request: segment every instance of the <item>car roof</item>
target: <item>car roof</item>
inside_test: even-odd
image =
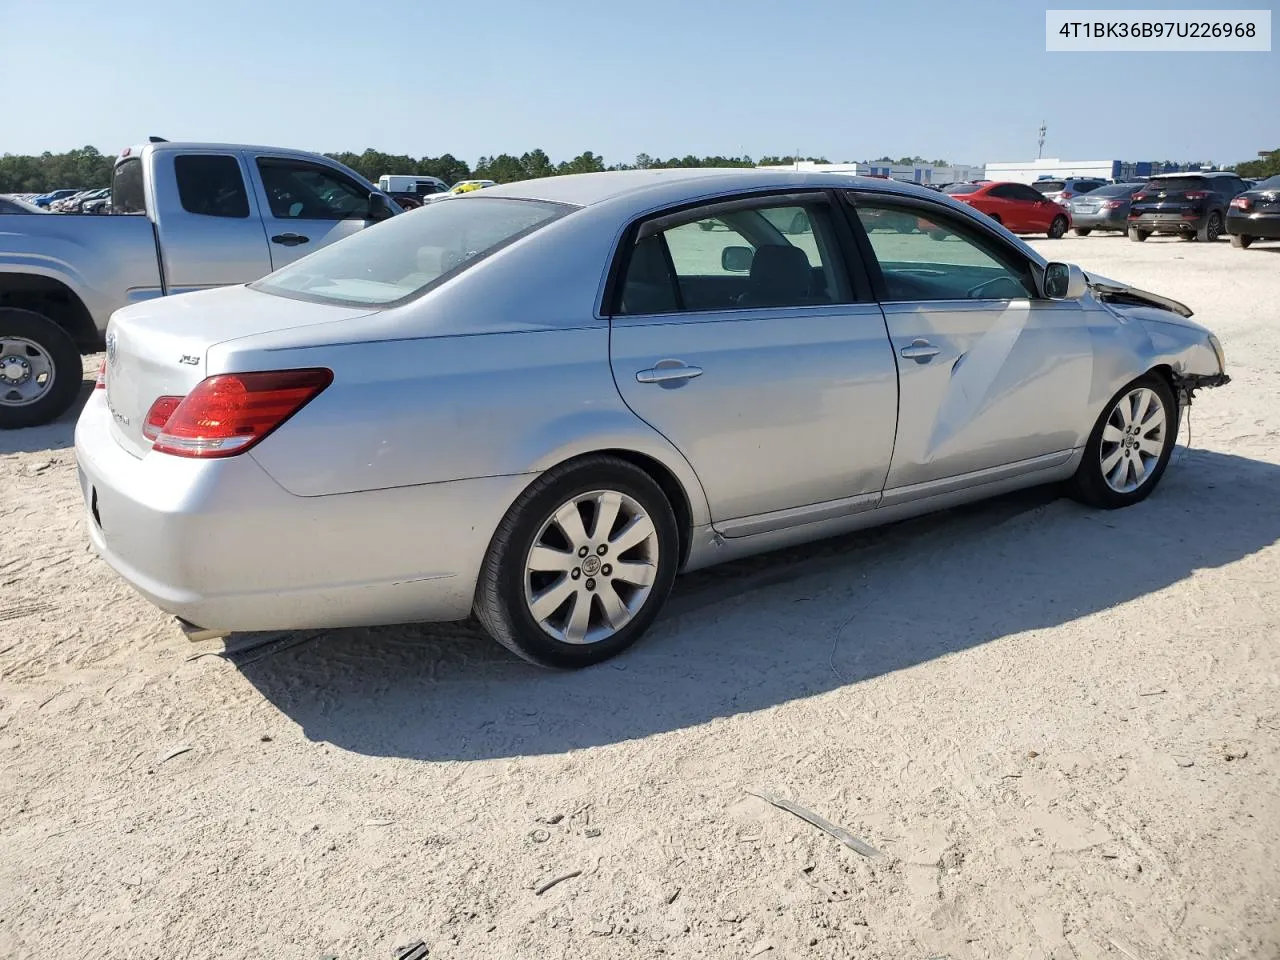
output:
[[[658,203],[672,202],[684,194],[694,197],[710,192],[746,190],[771,190],[860,187],[878,191],[936,198],[937,193],[922,186],[898,181],[860,177],[844,173],[746,168],[677,168],[673,169],[619,171],[563,175],[499,185],[485,189],[484,196],[543,200],[583,206],[588,206],[628,196],[638,200],[650,196]]]
[[[1238,177],[1238,175],[1229,171],[1185,171],[1181,172],[1170,172],[1151,175],[1151,179],[1178,177]]]

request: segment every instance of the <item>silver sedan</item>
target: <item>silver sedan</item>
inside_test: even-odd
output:
[[[669,170],[567,176],[495,187],[445,199],[329,246],[251,284],[150,301],[118,310],[107,329],[107,361],[75,431],[90,537],[101,555],[140,592],[194,630],[214,633],[461,619],[473,613],[495,639],[536,664],[575,668],[626,649],[654,622],[677,573],[1025,487],[1064,481],[1074,497],[1102,509],[1132,505],[1152,493],[1171,458],[1181,411],[1197,389],[1227,383],[1221,346],[1180,303],[1043,259],[1000,225],[937,192],[890,181],[801,172]],[[906,232],[882,226],[905,219],[921,228]],[[778,229],[803,219],[803,233]]]

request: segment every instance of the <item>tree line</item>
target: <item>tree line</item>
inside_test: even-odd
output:
[[[607,164],[602,156],[588,150],[569,160],[554,163],[541,148],[518,155],[506,153],[480,157],[473,166],[448,153],[436,157],[387,154],[370,148],[361,153],[343,152],[326,154],[372,181],[386,173],[434,176],[450,184],[471,178],[508,182],[565,174],[611,170],[712,167],[742,167],[786,165],[798,160],[827,163],[826,157],[765,156],[755,160],[748,156],[693,156],[659,158],[642,152],[630,163]],[[70,187],[91,188],[108,186],[116,155],[104,155],[91,145],[59,154],[46,152],[38,156],[6,154],[0,157],[0,193],[35,193]],[[1273,151],[1265,156],[1238,164],[1235,171],[1245,177],[1263,177],[1280,173],[1280,151]],[[883,156],[874,162],[891,162],[906,165],[923,162],[919,156],[895,160]],[[932,163],[945,167],[945,161],[937,160]]]
[[[745,167],[791,164],[796,158],[789,156],[766,156],[757,161],[749,157],[693,156],[662,158],[641,153],[630,163],[607,164],[602,156],[588,150],[569,160],[556,163],[540,148],[517,155],[506,153],[480,157],[473,166],[451,154],[419,157],[389,154],[369,148],[360,153],[338,152],[325,154],[375,182],[384,173],[434,176],[450,184],[470,178],[508,182],[566,174],[613,170],[691,167]],[[86,189],[108,186],[116,155],[105,155],[91,145],[59,154],[46,152],[38,156],[7,154],[0,156],[0,193],[41,193],[63,188],[77,187]],[[801,161],[828,162],[822,157],[800,157]]]

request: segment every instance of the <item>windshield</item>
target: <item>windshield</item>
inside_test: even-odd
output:
[[[1280,175],[1275,175],[1259,182],[1251,189],[1260,190],[1280,190]]]
[[[1065,181],[1059,180],[1042,180],[1031,184],[1036,190],[1042,193],[1055,192],[1062,191],[1065,187]]]
[[[975,193],[981,188],[981,184],[960,183],[962,184],[953,184],[945,187],[943,192],[950,195]]]
[[[571,206],[548,202],[478,196],[436,203],[399,215],[324,248],[259,280],[250,286],[268,293],[345,304],[380,306],[418,294],[442,278],[456,274],[477,261],[571,211]]]

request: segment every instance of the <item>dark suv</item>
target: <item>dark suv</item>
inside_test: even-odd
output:
[[[1280,240],[1280,174],[1264,180],[1237,196],[1231,201],[1226,223],[1233,247],[1246,248],[1256,240]]]
[[[1219,172],[1202,172],[1158,175],[1151,177],[1142,191],[1133,196],[1127,220],[1129,238],[1136,242],[1143,242],[1152,234],[1175,234],[1189,240],[1215,241],[1223,234],[1228,205],[1234,197],[1248,189],[1249,184],[1233,173]]]

